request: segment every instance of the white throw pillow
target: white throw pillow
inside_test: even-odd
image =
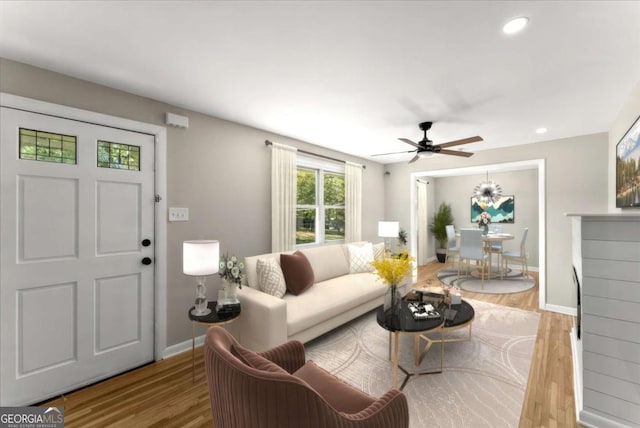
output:
[[[258,277],[258,282],[260,290],[275,297],[282,298],[286,292],[286,282],[281,267],[275,258],[261,258],[257,260],[256,268]]]
[[[348,246],[350,267],[350,273],[372,272],[374,269],[371,263],[374,259],[373,247],[371,243],[367,243],[361,246],[349,244]]]
[[[374,259],[377,260],[384,258],[385,252],[385,244],[386,243],[382,242],[381,243],[373,244]]]

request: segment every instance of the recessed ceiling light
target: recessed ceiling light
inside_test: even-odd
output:
[[[526,17],[520,17],[509,20],[503,27],[503,33],[508,34],[514,34],[519,32],[525,28],[527,24],[529,19]]]
[[[543,134],[547,132],[547,128],[543,127],[539,127],[541,128],[538,128],[534,131],[538,134]]]

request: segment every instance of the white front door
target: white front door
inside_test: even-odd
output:
[[[151,361],[154,356],[154,268],[152,263],[154,256],[154,136],[2,107],[0,111],[0,238],[0,406],[31,404]]]

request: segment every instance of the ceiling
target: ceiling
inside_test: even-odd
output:
[[[1,1],[0,6],[0,56],[55,71],[175,105],[384,163],[408,161],[412,154],[369,158],[373,154],[412,149],[396,138],[422,139],[417,123],[429,120],[436,122],[428,135],[435,144],[480,134],[485,141],[464,146],[464,150],[475,151],[607,131],[640,78],[640,1],[535,2],[519,1],[406,1],[299,1],[221,2],[190,1],[64,2]],[[520,34],[507,36],[500,31],[507,19],[527,15],[530,24]],[[546,135],[535,134],[538,127],[548,127]]]

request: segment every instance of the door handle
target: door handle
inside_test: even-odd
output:
[[[152,263],[152,259],[148,257],[144,257],[141,262],[142,262],[143,265],[150,265]]]
[[[142,246],[146,247],[150,245],[151,243],[152,242],[148,239],[145,239],[141,242]]]

